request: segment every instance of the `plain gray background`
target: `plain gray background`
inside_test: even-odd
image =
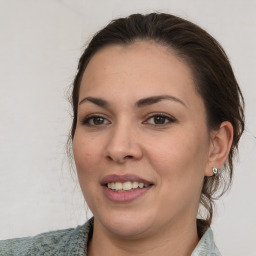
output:
[[[37,234],[41,232],[75,226],[86,221],[86,205],[81,194],[75,174],[70,168],[65,151],[65,146],[70,125],[70,107],[66,99],[66,93],[76,72],[77,61],[86,42],[96,31],[112,19],[137,12],[145,13],[155,11],[168,12],[190,20],[204,28],[220,42],[228,54],[246,101],[246,132],[242,139],[240,159],[236,166],[233,186],[230,193],[218,202],[213,228],[217,244],[224,255],[240,256],[244,255],[255,256],[256,204],[256,170],[255,166],[256,150],[256,120],[255,116],[256,100],[256,14],[256,1],[252,0],[193,0],[131,0],[127,1],[121,0],[0,0],[0,161],[0,239]]]

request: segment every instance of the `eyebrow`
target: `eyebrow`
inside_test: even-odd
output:
[[[141,99],[136,103],[136,106],[140,108],[141,107],[142,107],[154,104],[159,102],[163,100],[170,100],[181,104],[186,107],[185,103],[181,100],[173,96],[167,95],[162,95],[158,96],[153,96]]]
[[[80,105],[85,102],[88,101],[102,107],[109,107],[110,104],[105,100],[100,98],[90,97],[86,97],[80,101],[78,105]]]
[[[159,102],[163,100],[170,100],[179,103],[184,106],[187,107],[185,103],[181,100],[180,99],[173,96],[167,95],[161,95],[157,96],[153,96],[141,99],[136,102],[135,106],[139,108],[154,104]],[[96,105],[107,108],[110,107],[110,104],[105,100],[101,98],[91,97],[86,97],[80,101],[79,104],[80,105],[85,102],[88,101],[95,104]]]

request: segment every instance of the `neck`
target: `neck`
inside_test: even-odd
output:
[[[198,239],[196,221],[182,223],[182,226],[174,222],[169,225],[164,227],[157,232],[147,235],[141,235],[131,238],[124,238],[112,233],[107,230],[98,222],[94,220],[94,228],[93,235],[88,247],[88,256],[126,256],[130,255],[137,256],[135,255],[144,256],[158,255],[165,256],[189,256],[197,245]]]

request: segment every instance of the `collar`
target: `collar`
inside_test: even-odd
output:
[[[212,231],[210,227],[207,230],[201,238],[196,247],[192,253],[191,256],[221,256],[220,252],[215,244]],[[80,244],[81,253],[83,250],[85,256],[87,256],[87,248],[88,242],[91,238],[93,231],[93,218],[90,219],[90,220],[86,222],[83,226],[81,226],[76,229],[77,231],[75,235],[72,240],[77,242],[75,243],[77,244],[73,244],[74,246],[78,244]],[[81,255],[83,254],[78,254]]]

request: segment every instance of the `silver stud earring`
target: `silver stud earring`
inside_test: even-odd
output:
[[[217,167],[213,167],[212,170],[214,176],[218,176],[219,175],[220,169],[216,168]]]

